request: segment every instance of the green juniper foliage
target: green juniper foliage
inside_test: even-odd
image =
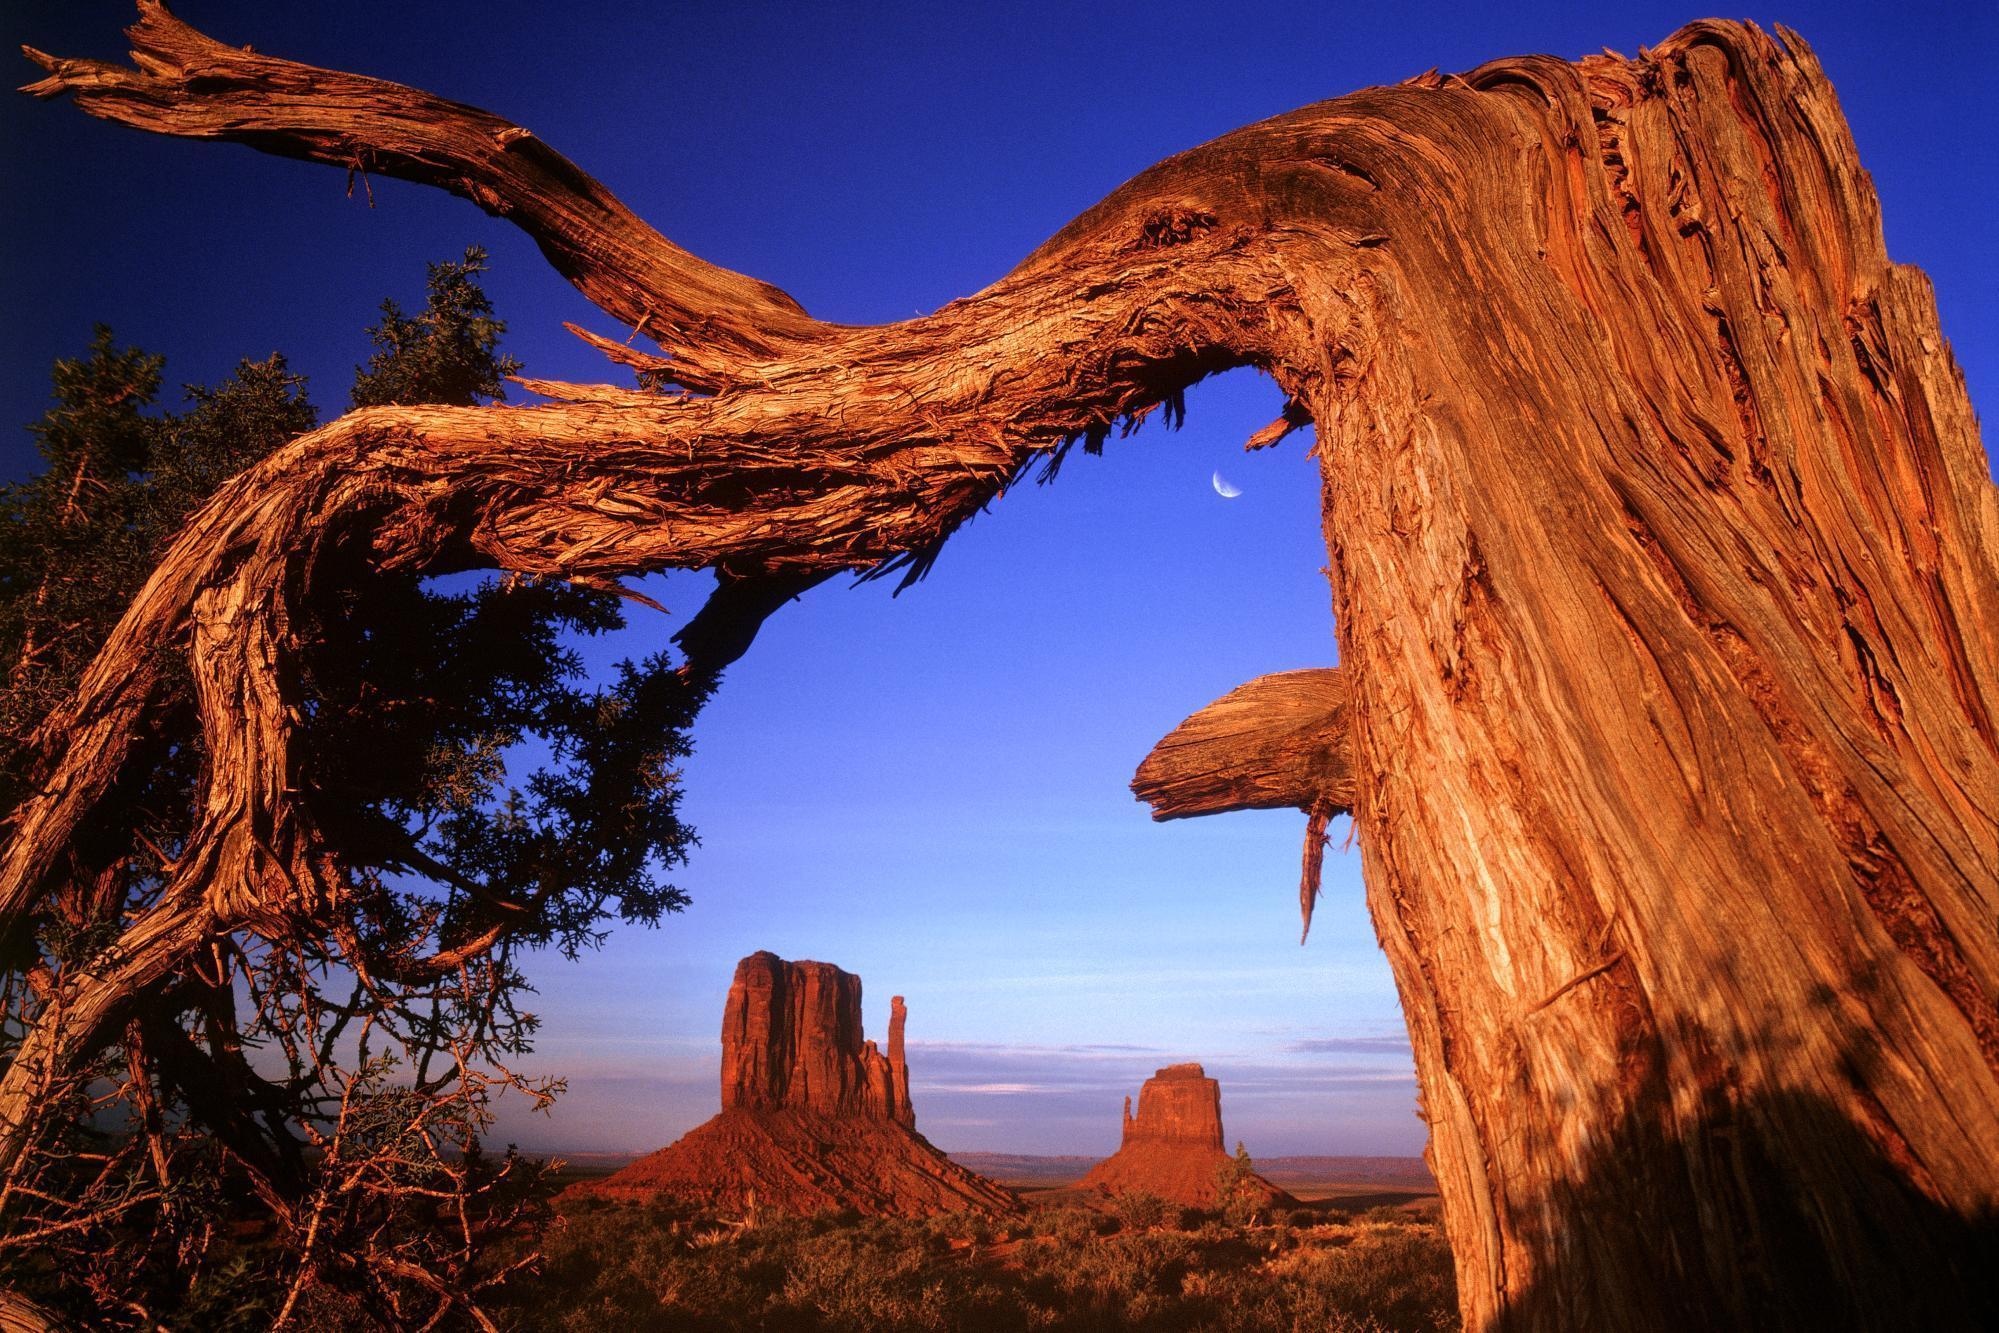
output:
[[[382,302],[382,320],[368,332],[377,349],[365,367],[358,369],[350,400],[355,407],[417,404],[470,405],[504,398],[503,381],[521,368],[517,360],[497,353],[497,341],[506,326],[493,316],[491,303],[475,279],[485,266],[484,252],[469,248],[463,260],[430,265],[426,309],[414,317],[405,315],[393,298]]]
[[[610,681],[586,681],[573,640],[623,625],[618,598],[559,582],[464,573],[440,582],[371,567],[365,533],[354,533],[322,557],[295,633],[302,705],[295,751],[300,799],[339,874],[336,900],[227,937],[146,991],[121,1029],[98,1034],[90,1067],[52,1089],[30,1150],[0,1184],[0,1280],[91,1326],[206,1326],[224,1309],[313,1328],[422,1326],[435,1312],[459,1321],[498,1274],[471,1277],[472,1260],[531,1203],[533,1171],[480,1147],[497,1094],[549,1098],[560,1086],[509,1069],[534,1032],[515,951],[549,945],[571,954],[599,940],[610,918],[652,922],[687,901],[664,877],[694,842],[678,815],[678,764],[705,687],[687,682],[663,653],[617,666]],[[243,362],[221,386],[189,389],[182,411],[157,411],[162,358],[124,348],[101,328],[85,357],[55,366],[55,407],[34,427],[44,471],[0,492],[0,784],[10,810],[34,784],[61,725],[40,736],[182,525],[226,479],[274,454],[318,421],[302,382],[279,356]],[[78,837],[34,921],[0,923],[0,1064],[74,976],[160,895],[191,826],[203,756],[188,677],[171,669],[109,812]],[[386,302],[351,393],[356,406],[494,402],[517,364],[497,350],[503,328],[478,282],[484,254],[432,266],[420,313]]]
[[[150,546],[140,526],[146,509],[144,487],[133,478],[150,464],[158,423],[143,413],[157,397],[163,359],[115,346],[110,329],[98,327],[86,358],[56,361],[53,374],[55,406],[32,428],[45,469],[32,480],[0,491],[0,656],[7,666],[5,693],[0,695],[0,792],[10,810],[20,797],[26,736],[75,681],[137,585],[135,572],[145,565]]]
[[[1254,1162],[1240,1140],[1232,1157],[1216,1169],[1216,1200],[1224,1218],[1232,1225],[1248,1225],[1262,1220],[1264,1198],[1256,1186]]]

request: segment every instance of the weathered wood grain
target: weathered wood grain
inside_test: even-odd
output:
[[[1135,795],[1153,808],[1153,819],[1164,820],[1240,810],[1296,808],[1305,812],[1322,805],[1342,811],[1352,808],[1352,777],[1345,753],[1347,686],[1337,668],[1278,673],[1254,679],[1193,714],[1161,740],[1141,763],[1131,785]]]

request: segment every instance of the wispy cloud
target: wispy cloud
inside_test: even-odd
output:
[[[1329,1073],[1322,1076],[1308,1076],[1279,1080],[1236,1079],[1224,1084],[1226,1095],[1238,1100],[1259,1099],[1295,1100],[1315,1094],[1325,1094],[1401,1086],[1415,1087],[1414,1072],[1367,1071],[1360,1072]]]
[[[1114,1044],[1032,1045],[974,1042],[911,1043],[909,1053],[918,1118],[945,1148],[1038,1152],[1107,1152],[1115,1148],[1123,1103],[1169,1057],[1202,1054]],[[1360,1036],[1349,1049],[1332,1045],[1338,1038],[1296,1052],[1285,1047],[1257,1056],[1204,1058],[1204,1067],[1221,1085],[1225,1127],[1250,1139],[1258,1151],[1414,1151],[1421,1146],[1421,1125],[1413,1117],[1414,1081],[1405,1046]]]
[[[945,1042],[909,1046],[918,1125],[942,1147],[957,1150],[1106,1154],[1117,1146],[1123,1103],[1164,1061],[1158,1049],[1112,1045],[1010,1046],[1001,1043]],[[1413,1153],[1422,1147],[1422,1126],[1415,1116],[1413,1072],[1376,1041],[1338,1059],[1323,1045],[1296,1054],[1282,1051],[1260,1058],[1207,1058],[1204,1067],[1221,1084],[1225,1129],[1260,1154],[1295,1152]],[[559,1104],[555,1118],[526,1115],[521,1104],[502,1106],[501,1136],[533,1147],[646,1151],[672,1141],[719,1109],[714,1064],[706,1058],[600,1068],[571,1084],[577,1090]]]
[[[958,1041],[916,1041],[906,1043],[910,1053],[929,1052],[946,1056],[962,1054],[1022,1057],[1065,1057],[1069,1058],[1122,1057],[1134,1055],[1159,1056],[1166,1048],[1150,1046],[1109,1043],[1080,1044],[1010,1043]]]
[[[1126,1042],[913,1041],[907,1046],[919,1126],[947,1149],[1104,1154],[1116,1148],[1124,1098],[1134,1095],[1159,1066],[1198,1059],[1221,1084],[1225,1128],[1257,1152],[1414,1152],[1421,1148],[1423,1128],[1415,1116],[1413,1064],[1406,1041],[1369,1024],[1359,1035],[1319,1035],[1293,1029],[1274,1039],[1208,1047],[1166,1047]],[[550,1117],[525,1115],[522,1106],[503,1106],[501,1136],[533,1146],[642,1151],[673,1141],[719,1108],[714,1048],[677,1050],[637,1043],[622,1053],[615,1042],[582,1042],[550,1058],[550,1066],[569,1076],[572,1090]]]
[[[959,979],[955,988],[962,993],[992,990],[1014,994],[1037,991],[1068,992],[1081,995],[1107,993],[1126,1002],[1157,993],[1178,994],[1192,989],[1213,997],[1289,993],[1296,989],[1298,979],[1287,970],[1268,967],[1228,969],[1195,967],[1175,968],[1138,968],[1120,970],[1023,973]]]
[[[1362,1054],[1411,1055],[1411,1047],[1406,1035],[1364,1036],[1311,1038],[1290,1042],[1286,1048],[1290,1052],[1304,1054]]]

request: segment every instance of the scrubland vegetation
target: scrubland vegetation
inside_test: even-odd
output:
[[[1077,1207],[1047,1207],[1008,1223],[962,1214],[909,1222],[838,1215],[722,1221],[672,1207],[576,1203],[546,1237],[539,1274],[517,1278],[496,1315],[507,1330],[820,1330],[832,1331],[1213,1330],[1223,1333],[1306,1330],[1364,1333],[1459,1328],[1450,1256],[1434,1213],[1381,1208],[1358,1215],[1300,1209],[1268,1225],[1237,1226],[1145,1199],[1126,1199],[1110,1214]]]

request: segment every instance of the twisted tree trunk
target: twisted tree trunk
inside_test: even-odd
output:
[[[525,227],[585,294],[662,345],[663,359],[596,338],[613,357],[703,398],[538,383],[557,404],[518,410],[377,409],[343,417],[239,478],[180,538],[67,709],[47,724],[48,783],[23,809],[0,867],[0,909],[34,911],[62,845],[124,765],[151,703],[156,649],[183,642],[195,665],[211,769],[205,819],[166,896],[105,961],[80,973],[0,1082],[0,1152],[13,1151],[37,1075],[87,1043],[152,965],[204,934],[314,912],[338,882],[316,865],[309,794],[294,790],[286,684],[290,625],[328,542],[370,540],[381,564],[436,569],[479,563],[595,581],[668,566],[717,566],[729,577],[700,639],[719,663],[788,592],[835,569],[921,570],[951,530],[1021,473],[1233,364],[1262,366],[1292,398],[1284,425],[1316,421],[1343,668],[1277,709],[1269,743],[1224,744],[1198,812],[1278,801],[1355,812],[1374,917],[1403,993],[1468,1324],[1528,1328],[1947,1326],[1987,1315],[1999,1169],[1999,512],[1965,394],[1921,275],[1886,261],[1873,198],[1826,80],[1801,41],[1731,24],[1695,24],[1637,60],[1527,58],[1343,98],[1248,128],[1147,171],[1055,237],[997,285],[924,318],[873,329],[815,323],[779,292],[681,253],[523,129],[411,90],[221,47],[147,2],[133,34],[137,70],[47,57],[39,94],[69,93],[91,115],[440,184]],[[1328,734],[1316,748],[1289,733],[1315,707]]]

